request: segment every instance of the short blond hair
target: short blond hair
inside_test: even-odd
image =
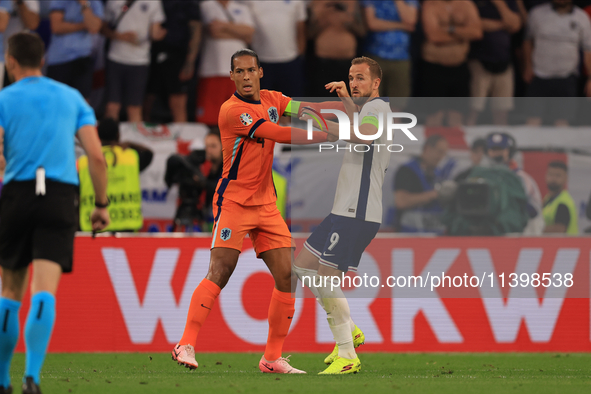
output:
[[[370,70],[370,74],[373,79],[378,79],[376,78],[382,79],[382,70],[379,64],[374,60],[368,57],[365,56],[359,57],[353,59],[350,65],[366,64],[368,65]]]

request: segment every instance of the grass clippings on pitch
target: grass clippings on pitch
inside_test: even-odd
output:
[[[368,393],[466,394],[475,393],[591,393],[591,354],[525,353],[431,354],[361,353],[362,371],[356,375],[336,376],[318,376],[317,373],[324,369],[324,354],[294,354],[291,358],[292,366],[308,371],[307,375],[263,374],[257,369],[261,354],[227,353],[197,354],[199,368],[193,372],[172,362],[169,354],[158,353],[76,354],[48,354],[42,374],[41,387],[44,394],[61,393],[185,393],[189,392],[219,394],[229,393],[278,394],[307,393],[353,394]],[[11,374],[15,393],[20,393],[20,383],[24,369],[24,354],[16,354],[13,360]]]

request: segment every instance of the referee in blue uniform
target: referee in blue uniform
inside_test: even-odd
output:
[[[94,230],[102,230],[108,225],[107,172],[96,128],[96,119],[93,111],[77,90],[42,76],[41,70],[45,45],[37,35],[29,33],[18,33],[9,38],[6,59],[6,71],[14,83],[0,92],[0,144],[6,165],[4,185],[0,199],[0,265],[2,269],[2,291],[0,301],[0,393],[12,393],[9,372],[10,364],[19,333],[19,310],[26,287],[29,263],[33,265],[31,285],[31,304],[24,330],[26,349],[26,362],[22,393],[40,393],[39,384],[40,373],[55,320],[55,295],[61,275],[72,271],[74,234],[77,228],[75,201],[75,190],[78,180],[76,171],[74,147],[76,134],[89,158],[89,165],[96,196],[96,208],[91,216]]]

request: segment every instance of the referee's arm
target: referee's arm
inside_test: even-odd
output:
[[[3,127],[0,126],[0,173],[3,178],[6,165],[6,161],[4,155],[4,131]]]
[[[99,205],[106,207],[108,205],[107,190],[107,166],[102,152],[101,145],[96,127],[89,125],[84,125],[79,129],[77,134],[81,144],[87,155],[89,169],[95,193],[95,202]],[[109,215],[105,208],[98,210],[103,212],[93,212],[91,219],[93,222],[93,230],[103,230],[109,223]]]

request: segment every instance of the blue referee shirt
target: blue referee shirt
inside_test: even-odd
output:
[[[78,91],[66,85],[45,77],[27,77],[0,91],[0,125],[4,130],[4,153],[7,164],[4,180],[5,185],[14,180],[18,181],[35,180],[37,168],[41,167],[45,169],[47,179],[75,185],[79,184],[76,168],[74,145],[75,135],[83,125],[96,125],[96,118],[93,110]]]

